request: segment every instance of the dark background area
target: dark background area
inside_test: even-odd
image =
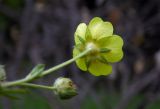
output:
[[[46,68],[49,68],[71,58],[72,58],[72,52],[74,44],[74,33],[78,24],[82,22],[88,23],[93,17],[98,16],[103,18],[103,20],[112,22],[114,29],[114,33],[120,35],[124,40],[124,57],[122,61],[115,64],[113,64],[113,71],[111,75],[107,76],[95,77],[88,73],[80,71],[74,63],[45,77],[34,81],[35,83],[47,85],[51,85],[56,78],[62,76],[68,77],[75,81],[79,89],[79,95],[70,100],[61,101],[51,92],[43,90],[27,89],[30,90],[27,94],[16,95],[20,98],[17,100],[12,100],[8,98],[0,98],[0,109],[160,109],[160,29],[160,0],[0,0],[0,64],[4,65],[7,72],[7,80],[11,81],[22,78],[37,64],[40,63],[46,64]]]

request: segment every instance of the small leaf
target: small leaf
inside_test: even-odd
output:
[[[0,96],[9,97],[7,98],[14,99],[19,99],[19,97],[17,97],[17,94],[25,94],[27,91],[23,89],[12,89],[4,88],[0,88]],[[15,96],[15,94],[16,94],[16,95]]]
[[[4,81],[6,78],[6,73],[3,65],[0,65],[0,81]]]
[[[32,71],[28,74],[26,78],[32,79],[37,77],[42,73],[40,72],[44,71],[45,65],[43,64],[38,64],[38,65],[34,67]]]

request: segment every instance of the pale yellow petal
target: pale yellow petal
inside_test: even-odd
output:
[[[121,60],[123,56],[122,45],[123,47],[123,41],[121,37],[117,35],[114,35],[108,38],[107,39],[105,45],[106,48],[110,49],[110,52],[106,53],[101,54],[105,57],[108,62],[117,62]]]
[[[92,19],[89,24],[89,29],[92,35],[93,39],[99,39],[103,37],[111,36],[113,33],[113,27],[111,23],[109,22],[102,22],[104,21],[100,18],[98,17],[96,17]]]
[[[81,70],[86,71],[87,69],[86,62],[85,64],[85,59],[84,58],[80,58],[76,60],[76,64]],[[73,57],[77,56],[77,55],[81,53],[75,48],[74,47],[73,53]]]
[[[97,61],[92,62],[90,65],[88,71],[89,69],[89,72],[95,76],[108,75],[112,72],[112,66],[108,64],[100,63],[102,62],[95,60]]]
[[[76,45],[77,44],[81,43],[81,42],[78,37],[80,37],[84,40],[85,40],[85,36],[87,25],[84,23],[80,23],[77,28],[75,33],[74,36]]]

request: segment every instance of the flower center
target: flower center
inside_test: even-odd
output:
[[[90,53],[88,54],[93,55],[97,55],[99,51],[99,49],[96,44],[92,43],[94,42],[90,42],[86,45],[86,49],[91,49]]]

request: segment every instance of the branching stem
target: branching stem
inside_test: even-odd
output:
[[[73,58],[60,64],[53,67],[49,69],[42,72],[39,76],[40,77],[42,77],[51,73],[55,71],[68,65],[80,58],[84,56],[90,52],[91,50],[92,49],[88,49],[86,50]],[[22,79],[9,82],[3,82],[0,84],[2,88],[3,87],[7,87],[20,85],[24,84],[22,85],[27,84],[27,82],[34,80],[32,79],[37,79],[35,78],[24,78]]]

